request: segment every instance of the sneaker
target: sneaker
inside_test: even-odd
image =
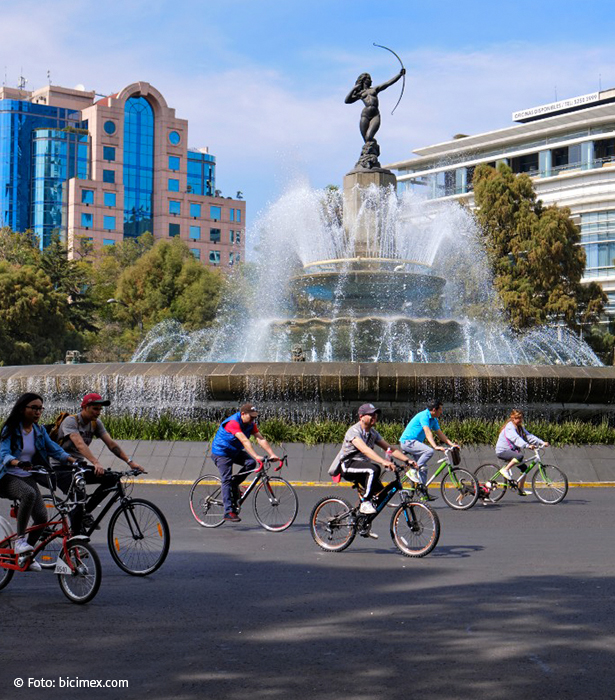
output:
[[[413,468],[409,468],[406,473],[409,479],[415,484],[419,484],[421,483],[421,479],[418,470],[417,470]]]
[[[238,514],[232,511],[226,514],[225,514],[223,519],[226,521],[233,522],[237,523],[241,521],[241,518],[237,515]]]
[[[363,514],[369,515],[377,513],[375,506],[368,500],[362,502],[358,510]]]
[[[15,541],[14,550],[16,554],[23,554],[27,552],[33,551],[33,546],[28,543],[25,537],[18,537]]]
[[[29,572],[42,572],[42,567],[36,559],[32,558],[30,561],[29,567],[26,569],[26,573]],[[21,556],[23,557],[19,557],[18,563],[20,567],[24,566],[28,557]]]
[[[420,498],[421,502],[429,502],[437,500],[437,497],[430,495],[426,488]]]
[[[527,492],[522,488],[518,487],[518,495],[524,497],[528,496],[528,492]]]
[[[88,513],[83,516],[82,523],[82,527],[86,529],[90,529],[99,530],[101,529],[99,524],[95,524],[95,520],[91,514]]]
[[[371,538],[376,540],[380,537],[376,533],[371,531],[371,529],[367,530],[363,530],[359,532],[360,536],[367,538]]]

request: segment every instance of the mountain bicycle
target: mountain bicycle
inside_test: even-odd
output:
[[[390,534],[395,545],[403,555],[417,558],[427,556],[435,547],[439,539],[440,531],[440,523],[436,512],[425,503],[412,501],[410,495],[402,486],[407,477],[404,466],[393,460],[395,478],[384,486],[383,490],[372,499],[377,513],[368,515],[360,513],[358,502],[355,506],[339,496],[326,496],[316,503],[310,517],[310,532],[317,545],[326,552],[339,552],[345,550],[358,535],[369,538],[373,521],[383,510],[392,498],[399,494],[401,502],[393,512],[390,523]],[[363,487],[357,486],[360,494]]]
[[[111,515],[107,529],[107,542],[110,553],[117,566],[128,574],[136,576],[147,576],[160,568],[168,555],[170,544],[170,530],[165,516],[157,506],[149,501],[139,498],[132,498],[131,494],[135,481],[125,482],[122,477],[135,477],[145,472],[130,469],[122,472],[107,470],[107,473],[115,477],[115,484],[106,490],[111,497],[88,526],[82,529],[88,537],[99,527],[101,522],[114,505],[119,502],[118,506]],[[74,475],[63,504],[71,510],[75,507],[83,508],[86,501],[81,494],[85,492],[85,481],[81,485]],[[40,560],[41,567],[51,567],[55,556],[54,545],[50,543]],[[44,501],[50,510],[57,506],[52,493],[52,497],[45,497]]]
[[[477,478],[469,471],[456,465],[460,464],[459,448],[450,447],[445,450],[445,456],[437,462],[439,466],[425,484],[418,484],[409,478],[404,488],[411,496],[413,500],[419,500],[426,499],[429,486],[442,472],[446,470],[440,482],[440,491],[444,501],[451,508],[458,510],[467,510],[473,507],[479,499],[479,486]],[[397,507],[400,502],[399,498],[395,498],[389,503],[389,507]]]
[[[34,558],[54,544],[54,560],[47,568],[53,568],[63,593],[72,603],[83,604],[93,599],[99,590],[102,577],[102,571],[99,558],[95,550],[89,542],[89,537],[82,535],[74,536],[71,530],[68,515],[72,507],[56,499],[49,468],[40,467],[30,470],[32,474],[46,478],[56,513],[56,517],[45,523],[26,528],[26,533],[39,532],[39,540],[35,545],[33,551],[20,555],[16,554],[13,548],[16,535],[8,521],[0,516],[0,576],[0,589],[5,588],[10,582],[16,571],[26,572]],[[14,500],[10,512],[16,517],[20,502]],[[79,467],[75,473],[78,480],[81,472]]]
[[[290,483],[283,478],[269,475],[270,465],[276,461],[266,457],[261,460],[263,465],[245,473],[255,475],[253,480],[245,487],[240,486],[235,511],[239,513],[242,505],[253,491],[254,492],[253,509],[257,521],[266,530],[274,532],[284,531],[292,525],[298,513],[298,498],[296,492]],[[194,481],[190,491],[190,509],[197,522],[203,527],[214,528],[223,524],[225,511],[222,495],[221,481],[218,475],[207,474]],[[278,472],[287,462],[287,455],[279,459],[279,466],[273,470]]]
[[[531,487],[535,497],[544,504],[553,505],[560,503],[565,497],[568,491],[568,480],[566,474],[556,466],[543,464],[540,454],[541,448],[535,447],[533,456],[529,461],[525,460],[516,466],[524,474],[528,475],[535,469],[531,482]],[[479,466],[475,471],[475,475],[478,480],[480,492],[479,497],[486,501],[497,502],[502,499],[508,489],[518,492],[518,484],[517,480],[506,478],[502,473],[503,466],[499,468],[495,465],[489,463]]]

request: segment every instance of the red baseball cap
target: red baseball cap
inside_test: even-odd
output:
[[[103,406],[110,406],[110,400],[106,400],[102,398],[100,394],[94,393],[87,393],[84,397],[81,403],[81,408],[84,408],[91,404],[97,404]]]

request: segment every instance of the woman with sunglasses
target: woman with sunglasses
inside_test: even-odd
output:
[[[18,398],[0,431],[0,497],[10,499],[20,499],[17,517],[17,536],[14,548],[16,554],[23,555],[31,552],[40,534],[38,530],[30,533],[26,539],[25,533],[31,516],[34,524],[42,524],[47,522],[46,508],[34,477],[29,472],[33,464],[47,464],[50,456],[64,463],[75,461],[62,448],[50,439],[45,428],[38,425],[43,409],[43,401],[40,395],[33,393],[26,393]],[[41,571],[40,564],[34,560],[30,564],[28,571]]]

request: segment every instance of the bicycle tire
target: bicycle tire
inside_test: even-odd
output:
[[[316,503],[310,515],[310,531],[313,539],[320,548],[327,552],[340,552],[347,548],[352,542],[357,534],[355,520],[350,503],[341,498],[333,496],[326,496]]]
[[[13,569],[8,569],[0,566],[0,591],[8,585],[14,576],[15,570]]]
[[[102,577],[102,571],[99,556],[90,544],[85,542],[75,542],[67,546],[67,552],[63,550],[60,555],[61,560],[67,562],[67,553],[72,562],[75,569],[71,574],[58,574],[58,579],[61,590],[70,601],[77,604],[84,604],[93,599],[99,590]]]
[[[190,509],[195,519],[201,526],[211,528],[219,527],[224,521],[224,505],[222,497],[221,485],[221,481],[219,477],[214,475],[204,475],[195,481],[192,486],[190,492]]]
[[[55,568],[58,557],[62,549],[62,537],[57,537],[49,542],[44,548],[40,550],[37,560],[43,569],[51,569]],[[43,496],[43,500],[47,509],[49,521],[55,520],[61,518],[53,502],[52,496]]]
[[[500,474],[495,478],[493,478],[495,473],[499,471],[499,467],[489,463],[480,466],[475,470],[474,474],[479,484],[484,486],[489,482],[491,486],[488,500],[494,503],[500,501],[506,493],[507,487],[507,482],[504,476]]]
[[[269,531],[276,532],[281,532],[289,528],[296,518],[298,511],[298,499],[297,494],[291,484],[281,477],[269,477],[266,482],[262,480],[257,487],[254,495],[253,508],[256,519],[262,527]]]
[[[467,510],[473,507],[477,502],[479,495],[478,479],[470,472],[463,468],[453,468],[450,472],[446,471],[441,479],[440,488],[442,496],[446,504],[450,507],[457,510]]]
[[[400,505],[396,511],[392,514],[390,526],[390,534],[395,545],[404,556],[415,558],[424,557],[434,549],[438,542],[440,534],[440,523],[436,512],[426,504],[418,502],[413,502]]]
[[[543,503],[550,505],[554,505],[559,503],[564,499],[567,494],[569,485],[566,474],[556,466],[544,464],[538,464],[532,478],[532,489],[536,498]]]
[[[129,499],[115,510],[110,519],[108,529],[108,544],[111,555],[118,567],[128,574],[136,576],[146,576],[158,570],[166,560],[170,545],[170,530],[164,514],[155,504],[143,499]]]

